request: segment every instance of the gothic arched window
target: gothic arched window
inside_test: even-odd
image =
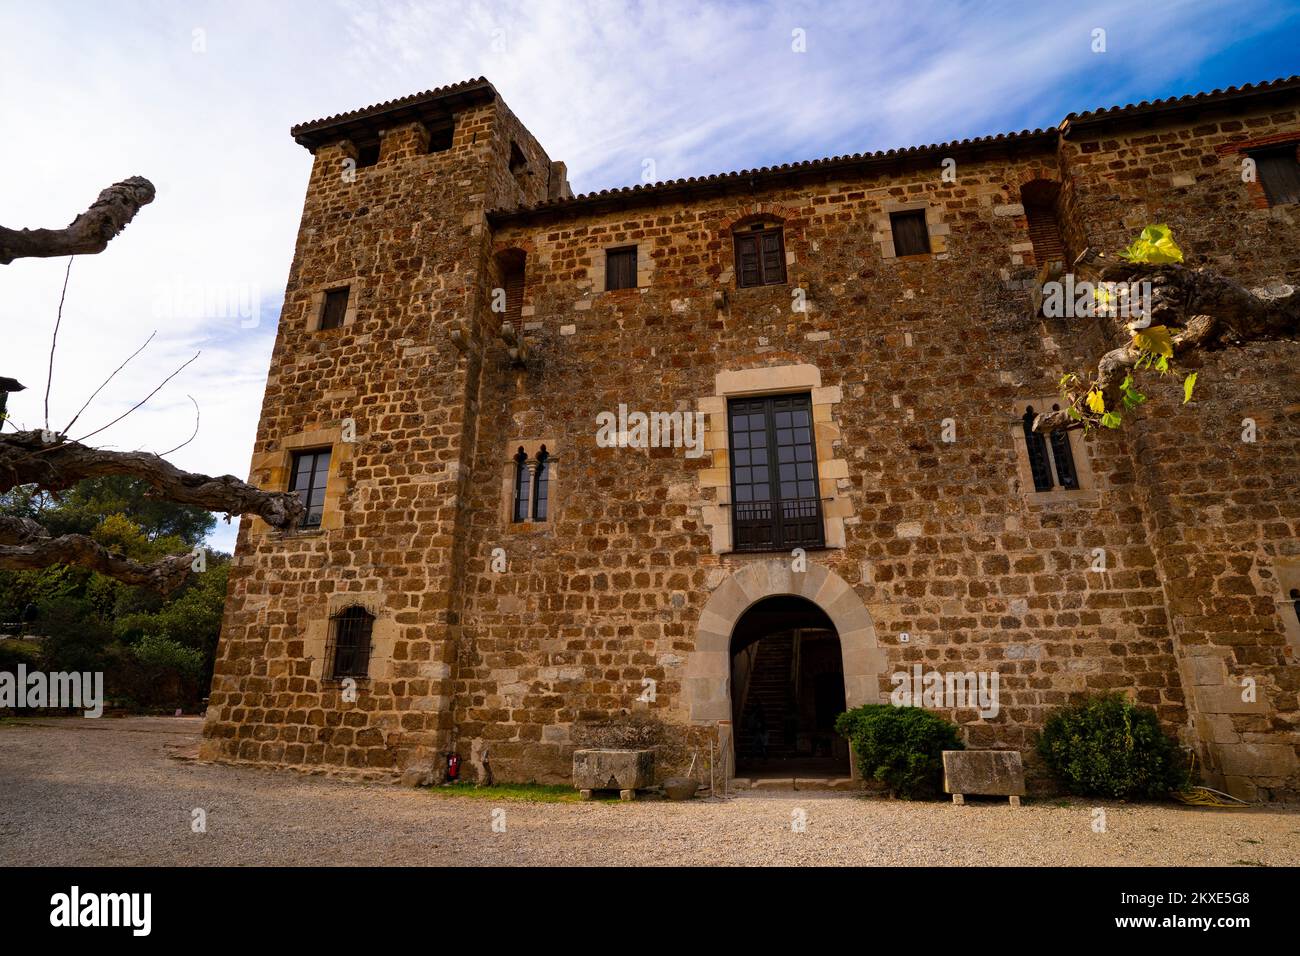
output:
[[[1033,430],[1033,423],[1037,414],[1032,406],[1028,406],[1023,416],[1023,425],[1027,452],[1036,492],[1050,491],[1053,485],[1051,468],[1048,458],[1047,443],[1043,435]]]
[[[547,517],[548,505],[550,457],[544,444],[537,454],[533,490],[532,521],[545,521]]]
[[[514,457],[515,465],[515,474],[512,516],[512,521],[517,522],[527,521],[529,517],[530,487],[530,471],[527,454],[521,446]]]

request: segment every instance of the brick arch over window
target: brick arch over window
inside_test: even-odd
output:
[[[730,698],[731,640],[734,627],[749,608],[764,598],[787,595],[802,597],[816,604],[831,619],[840,640],[847,707],[882,702],[879,680],[887,665],[885,652],[879,647],[870,613],[855,590],[827,567],[809,561],[806,572],[793,572],[789,555],[778,559],[748,563],[724,580],[713,592],[700,614],[695,645],[686,663],[684,695],[691,724],[712,724],[733,719]]]

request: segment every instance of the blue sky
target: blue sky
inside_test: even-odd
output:
[[[96,439],[114,447],[165,450],[183,441],[195,426],[191,395],[202,409],[199,438],[171,457],[183,468],[246,475],[280,300],[286,279],[311,156],[288,137],[289,125],[475,76],[487,76],[582,191],[639,183],[648,159],[662,179],[1053,125],[1070,112],[1300,74],[1300,2],[943,3],[457,2],[242,2],[0,3],[0,121],[8,147],[0,191],[0,221],[9,226],[63,226],[109,183],[137,173],[153,179],[160,195],[103,254],[74,261],[51,391],[51,426],[61,427],[111,369],[157,329],[153,343],[82,417],[91,430],[125,410],[198,350],[203,354],[144,408]],[[17,423],[41,426],[49,341],[66,261],[22,261],[0,269],[0,371],[30,386],[10,402]],[[229,549],[234,526],[220,529],[213,544]],[[1092,51],[1097,29],[1105,30],[1105,53]]]

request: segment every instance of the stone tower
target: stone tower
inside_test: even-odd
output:
[[[323,763],[386,776],[411,768],[427,773],[448,741],[450,689],[458,618],[457,575],[461,517],[458,507],[477,424],[475,401],[492,271],[485,211],[569,195],[563,163],[553,163],[484,79],[478,79],[296,126],[291,133],[314,158],[269,373],[250,477],[262,487],[295,487],[295,469],[302,469],[321,513],[317,523],[285,537],[257,520],[241,525],[210,703],[204,753],[209,758],[280,764]],[[331,681],[326,673],[330,619],[355,608],[372,620],[367,679]]]

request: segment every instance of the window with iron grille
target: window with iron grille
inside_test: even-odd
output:
[[[737,231],[732,235],[735,252],[735,268],[738,286],[746,287],[785,283],[786,279],[785,266],[785,257],[782,228],[758,224],[746,230]]]
[[[517,523],[527,521],[529,516],[530,484],[531,473],[526,452],[521,446],[514,458],[516,464],[512,513],[512,521]]]
[[[328,473],[331,454],[330,449],[295,452],[292,458],[292,470],[289,490],[298,493],[304,504],[306,512],[301,522],[301,527],[313,527],[321,525]]]
[[[1049,442],[1052,452],[1057,481],[1064,490],[1076,490],[1080,487],[1068,434],[1065,430],[1055,430],[1050,433]]]
[[[1255,160],[1257,177],[1266,194],[1270,206],[1286,203],[1300,203],[1300,161],[1297,157],[1297,144],[1292,143],[1282,147],[1266,150],[1251,151],[1247,154]]]
[[[606,251],[606,290],[611,291],[621,289],[633,289],[637,287],[637,250],[635,246],[612,249]]]
[[[805,394],[731,400],[728,404],[732,494],[733,548],[737,551],[785,550],[795,547],[821,547],[824,543],[821,499],[816,460],[810,396]]]
[[[344,287],[330,290],[325,293],[319,328],[323,330],[339,328],[344,324],[349,300],[349,287]]]
[[[374,617],[361,606],[349,606],[331,617],[324,672],[328,679],[363,678],[368,677],[368,670]]]
[[[890,213],[895,255],[900,256],[927,254],[931,251],[924,209]]]

